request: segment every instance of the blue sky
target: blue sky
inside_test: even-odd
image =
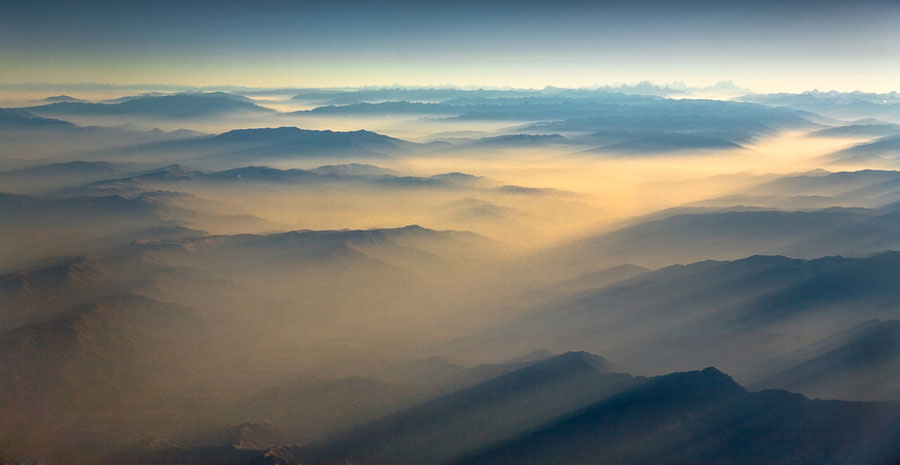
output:
[[[647,1],[627,2],[361,2],[355,1],[309,2],[76,2],[6,1],[0,20],[0,82],[82,82],[273,86],[446,85],[505,87],[581,86],[647,80],[659,82],[681,81],[701,85],[729,79],[759,91],[822,89],[889,91],[900,76],[900,1],[829,2],[825,1],[739,2],[686,1],[682,2]]]

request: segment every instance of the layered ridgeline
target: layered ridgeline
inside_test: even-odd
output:
[[[122,147],[109,154],[120,158],[129,156],[176,161],[198,160],[216,164],[245,163],[250,160],[264,161],[319,158],[345,158],[381,159],[427,149],[427,145],[414,143],[365,130],[349,131],[311,130],[294,127],[279,127],[232,130],[218,135]]]
[[[536,344],[554,350],[581,348],[604,353],[646,374],[688,369],[693,365],[714,364],[734,373],[742,381],[754,382],[787,360],[803,361],[803,351],[846,330],[874,319],[894,320],[896,303],[900,297],[893,284],[900,269],[900,253],[888,252],[865,258],[829,257],[810,261],[779,256],[756,256],[734,261],[708,261],[667,267],[608,284],[540,301],[491,329],[458,342],[471,351],[522,351]],[[890,372],[860,364],[858,377],[836,379],[829,389],[827,380],[809,382],[810,392],[782,377],[785,384],[765,384],[769,387],[793,388],[809,394],[849,399],[889,399],[900,386],[900,380]],[[873,355],[867,363],[876,363],[893,352],[890,345],[859,355],[859,362]],[[878,391],[887,397],[871,396]],[[864,386],[883,386],[875,390]]]
[[[842,152],[859,154],[853,163],[891,165],[896,125],[878,120],[833,121],[834,101],[823,104],[824,118],[798,103],[692,100],[690,91],[646,87],[657,96],[599,90],[473,91],[430,89],[297,90],[296,100],[255,93],[148,94],[95,103],[61,95],[21,108],[0,110],[0,380],[0,463],[141,464],[759,463],[897,463],[900,428],[897,329],[900,174],[889,169],[789,174],[736,173],[689,169],[691,161],[738,160],[783,171],[765,145],[785,138],[799,146],[829,147],[823,158],[796,161],[798,166],[832,164]],[[631,190],[664,198],[650,207],[632,206]],[[892,95],[827,95],[827,100],[882,98],[886,116]]]
[[[541,258],[547,266],[562,265],[569,271],[585,271],[593,261],[610,265],[627,263],[653,267],[711,259],[734,259],[756,254],[779,254],[802,258],[816,258],[829,255],[862,256],[900,248],[897,238],[900,231],[900,172],[889,170],[863,170],[843,172],[818,172],[765,179],[726,196],[718,197],[628,220],[610,231],[581,238],[547,251]]]
[[[348,101],[344,104],[330,104],[295,112],[279,112],[264,106],[266,100],[224,92],[164,94],[147,94],[100,102],[64,100],[5,110],[23,115],[29,114],[48,121],[58,119],[84,124],[114,125],[126,122],[190,128],[193,121],[233,121],[243,119],[279,126],[296,126],[298,121],[317,121],[323,118],[357,118],[400,117],[422,119],[443,118],[452,121],[518,122],[521,134],[489,135],[481,140],[450,140],[423,148],[438,149],[455,147],[460,150],[541,147],[549,143],[566,147],[566,151],[574,153],[602,153],[620,155],[693,151],[725,151],[739,149],[757,140],[783,131],[819,128],[821,118],[810,112],[750,103],[709,100],[675,99],[602,90],[562,93],[550,89],[522,94],[516,91],[472,92],[422,89],[414,92],[396,92],[393,99],[384,91],[385,100],[357,94],[307,96],[297,99],[323,103]],[[397,94],[411,97],[417,93],[416,100],[396,99]],[[367,131],[357,132],[355,139],[361,143]]]
[[[283,446],[261,448],[255,451],[236,445],[208,445],[121,453],[102,463],[168,464],[183,463],[299,464],[378,463],[409,464],[492,463],[524,464],[529,463],[719,463],[725,456],[730,463],[851,463],[891,464],[900,457],[897,442],[900,437],[900,405],[813,400],[784,391],[749,392],[716,368],[644,378],[611,371],[608,362],[587,353],[567,353],[402,410],[309,447]]]
[[[766,391],[749,393],[725,374],[713,368],[700,371],[675,373],[648,380],[624,392],[509,441],[486,449],[456,462],[468,464],[572,464],[605,463],[640,464],[662,463],[681,464],[714,463],[756,464],[821,463],[849,464],[854,463],[889,464],[898,460],[897,439],[900,429],[897,404],[857,403],[816,400],[782,391]]]
[[[202,132],[183,129],[164,131],[120,122],[103,126],[89,125],[78,125],[63,119],[42,117],[28,111],[19,109],[0,109],[0,141],[4,146],[4,158],[27,160],[42,159],[71,161],[73,155],[82,158],[88,156],[96,156],[96,152],[126,146],[201,136]]]
[[[164,237],[158,232],[181,230],[184,236],[205,231],[215,234],[254,233],[302,229],[367,228],[374,224],[426,224],[439,229],[470,230],[507,243],[511,237],[518,243],[536,246],[536,239],[571,225],[562,223],[548,229],[547,220],[550,215],[580,223],[591,221],[582,213],[593,210],[588,197],[566,191],[507,184],[491,178],[458,172],[440,172],[428,175],[412,175],[363,163],[333,164],[304,169],[255,165],[221,170],[201,169],[179,164],[161,166],[132,163],[73,161],[40,165],[0,172],[0,192],[8,217],[18,219],[0,224],[10,241],[0,244],[0,257],[4,257],[8,267],[22,261],[90,251],[100,246]],[[49,230],[42,225],[57,222],[70,225],[69,233]],[[40,247],[22,247],[25,242]],[[332,207],[338,200],[340,208]]]
[[[398,349],[382,345],[388,340],[404,349],[436,331],[466,327],[459,313],[478,292],[477,274],[469,273],[469,284],[459,287],[462,271],[489,257],[490,242],[473,234],[410,227],[383,230],[305,231],[260,235],[169,237],[102,249],[85,258],[46,262],[0,276],[2,378],[15,381],[0,386],[5,436],[4,457],[53,461],[82,460],[141,441],[169,440],[258,412],[274,412],[263,404],[238,401],[297,378],[311,402],[297,407],[306,420],[290,429],[298,437],[314,436],[385,411],[391,398],[401,402],[410,391],[382,382],[349,384],[346,395],[328,403],[323,400],[340,385],[314,386],[327,371],[324,367],[350,354],[364,354],[361,363],[390,355]],[[358,397],[371,406],[339,416],[334,408]],[[357,371],[345,367],[328,375],[332,380]],[[453,296],[453,292],[467,287],[472,290],[469,297]],[[320,422],[312,422],[311,409],[318,409]]]
[[[221,92],[201,93],[185,93],[169,95],[141,95],[99,103],[80,101],[61,101],[23,108],[23,110],[39,115],[68,116],[94,115],[160,117],[165,118],[188,118],[234,112],[273,112],[254,103],[252,99],[229,93]]]
[[[845,119],[870,118],[884,118],[888,120],[896,119],[900,112],[900,96],[895,92],[886,93],[821,91],[810,91],[796,94],[783,93],[767,94],[747,94],[738,100],[766,104],[772,106],[787,107],[809,111],[834,118]]]
[[[817,397],[851,399],[900,399],[900,385],[892,375],[900,366],[900,321],[875,319],[825,338],[797,351],[780,364],[770,367],[767,373],[755,386],[778,386],[788,389],[801,391]]]

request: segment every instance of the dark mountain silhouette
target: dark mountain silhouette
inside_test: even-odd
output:
[[[802,396],[782,391],[747,392],[726,375],[713,368],[700,371],[672,374],[655,378],[565,418],[545,425],[515,439],[487,449],[455,463],[504,465],[511,464],[576,464],[599,463],[637,464],[794,464],[894,464],[900,456],[900,409],[896,404],[858,403],[810,400]]]

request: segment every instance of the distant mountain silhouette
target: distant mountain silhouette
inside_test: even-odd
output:
[[[869,118],[876,117],[888,119],[895,119],[900,113],[900,96],[895,92],[886,93],[848,92],[829,91],[825,92],[815,90],[795,94],[787,93],[757,94],[749,94],[739,98],[740,101],[753,102],[776,106],[789,107],[814,112],[829,117],[842,119],[855,118]]]
[[[79,115],[83,116],[96,115],[129,116],[172,118],[182,118],[206,116],[234,112],[252,112],[265,113],[273,111],[252,103],[245,98],[221,92],[190,93],[156,96],[145,96],[127,100],[117,103],[91,103],[66,101],[25,108],[25,110],[41,115]]]
[[[402,101],[389,101],[391,102],[369,103],[357,103],[337,106],[331,105],[319,107],[309,110],[294,112],[296,114],[311,113],[309,114],[341,115],[415,114],[461,114],[460,108],[448,105],[433,103],[429,103]]]
[[[337,175],[335,176],[346,175],[373,176],[386,175],[396,175],[394,171],[368,164],[350,163],[351,164],[327,165],[312,169],[313,172],[323,175]]]
[[[810,115],[793,110],[774,108],[753,104],[705,100],[687,100],[649,99],[644,101],[627,104],[610,104],[590,114],[574,115],[528,126],[528,130],[546,132],[579,131],[600,135],[608,139],[620,138],[619,143],[635,139],[656,137],[657,144],[665,142],[664,137],[673,137],[672,142],[684,146],[690,142],[708,146],[711,142],[725,141],[735,144],[743,144],[762,136],[773,134],[781,129],[797,129],[818,127],[808,119]]]
[[[452,88],[438,88],[408,89],[394,88],[342,90],[316,89],[308,89],[298,92],[292,99],[313,101],[333,105],[347,105],[359,103],[365,103],[422,102],[440,102],[462,97],[493,98],[505,96],[535,96],[540,95],[541,91],[517,90],[468,90]]]
[[[325,130],[309,130],[291,127],[232,130],[218,135],[154,144],[148,144],[123,148],[122,152],[177,154],[183,159],[187,157],[203,158],[256,160],[270,158],[357,157],[364,156],[384,158],[396,154],[405,153],[417,147],[416,144],[365,130],[344,132]]]
[[[721,81],[711,86],[701,87],[690,87],[683,85],[658,85],[646,80],[635,84],[610,85],[593,88],[570,89],[548,86],[542,89],[499,89],[415,88],[369,88],[346,90],[314,89],[303,89],[298,91],[293,99],[315,102],[328,105],[350,105],[360,103],[426,102],[435,103],[461,104],[488,103],[495,99],[554,98],[563,98],[602,101],[622,101],[629,98],[638,99],[648,96],[684,96],[699,92],[742,93],[748,92],[729,81]]]
[[[83,102],[86,100],[73,97],[66,95],[59,95],[55,96],[51,96],[43,99],[43,101],[54,103],[59,102]]]
[[[667,151],[692,148],[734,148],[759,136],[772,134],[782,129],[813,128],[817,126],[808,119],[816,116],[804,112],[749,103],[708,100],[671,99],[603,90],[585,90],[505,91],[493,96],[489,91],[437,91],[429,99],[427,90],[410,91],[395,89],[308,95],[311,100],[328,99],[332,104],[305,111],[314,114],[434,114],[470,120],[498,120],[535,122],[528,130],[542,132],[605,131],[623,134],[641,132],[643,136],[604,145],[632,143],[618,149],[632,151],[648,146],[655,151]],[[503,140],[501,135],[496,141],[479,141],[479,144],[534,144],[540,141],[533,139]],[[388,101],[392,95],[422,93],[420,101]],[[560,143],[546,139],[542,143]],[[348,105],[336,105],[338,101]],[[448,98],[455,92],[455,98]]]

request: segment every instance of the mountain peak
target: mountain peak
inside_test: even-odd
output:
[[[708,367],[702,370],[683,372],[678,372],[654,378],[637,390],[653,396],[661,403],[674,403],[688,405],[695,403],[704,403],[723,401],[747,394],[746,389],[736,383],[732,377],[713,367]]]

